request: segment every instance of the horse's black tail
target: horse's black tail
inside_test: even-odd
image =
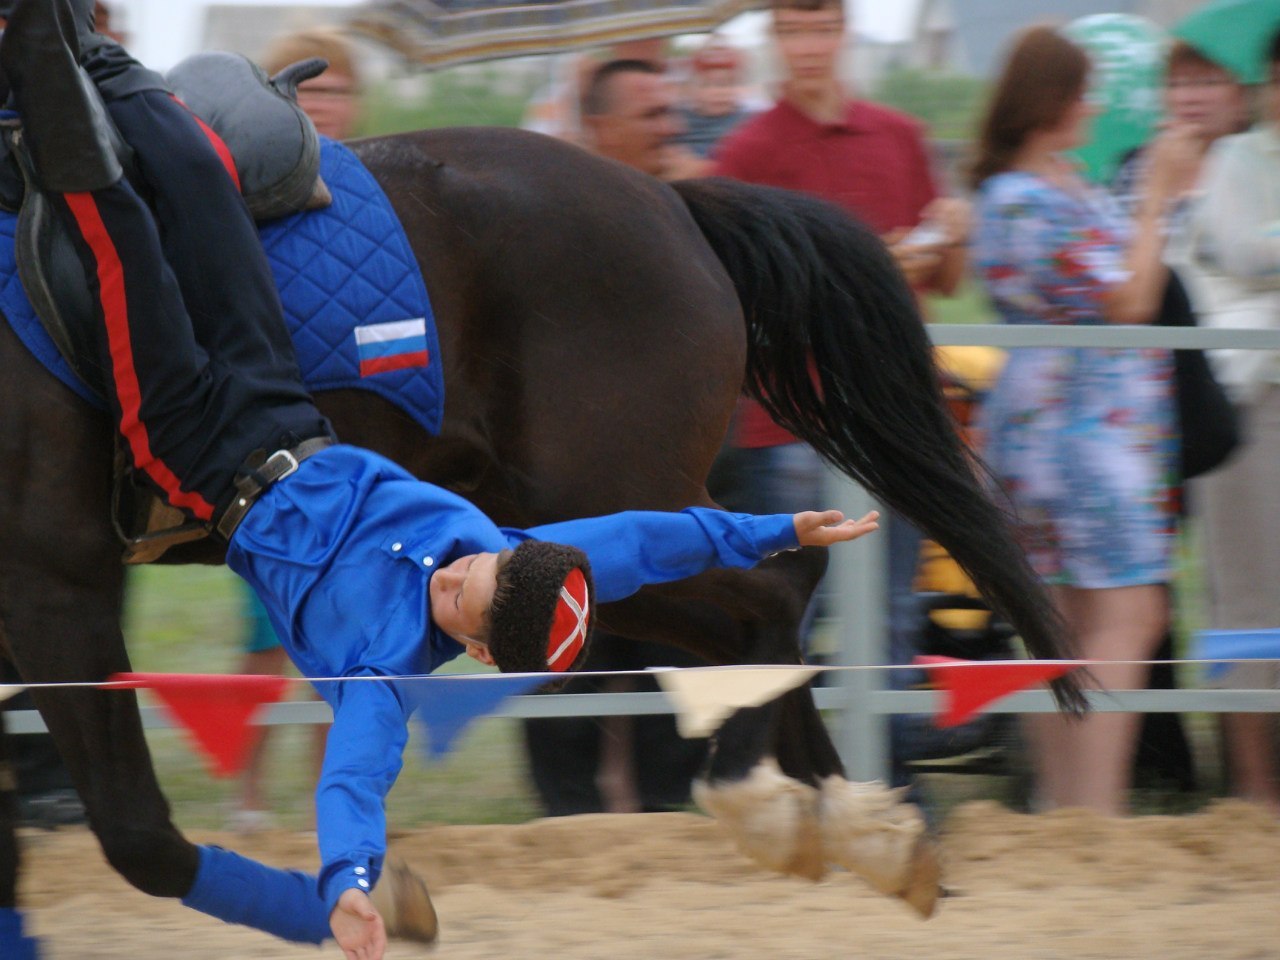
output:
[[[678,182],[674,185],[734,283],[747,320],[749,345],[746,389],[781,424],[943,546],[967,572],[984,596],[1018,631],[1032,656],[1055,659],[1068,655],[1065,634],[1046,593],[1013,538],[1007,515],[986,495],[979,478],[985,470],[963,444],[942,395],[931,346],[914,297],[887,249],[874,233],[832,205],[790,191],[715,179]],[[1070,675],[1053,686],[1060,704],[1077,709],[1083,703],[1075,680]]]

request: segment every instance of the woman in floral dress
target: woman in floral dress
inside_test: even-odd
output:
[[[1172,501],[1177,455],[1172,386],[1172,355],[1164,349],[1016,348],[984,408],[985,457],[1018,520],[1025,547],[1037,571],[1049,584],[1082,658],[1118,661],[1149,659],[1166,629],[1176,515]],[[1085,52],[1051,28],[1039,27],[1021,34],[1007,62],[983,126],[972,181],[978,192],[973,262],[1005,323],[1067,324],[1149,323],[1157,313],[1168,273],[1162,263],[1164,209],[1187,187],[1195,157],[1194,142],[1186,130],[1168,129],[1157,141],[1135,216],[1127,222],[1078,177],[1062,153],[1081,144],[1091,110],[1086,95],[1089,66]],[[1111,814],[1124,813],[1136,728],[1134,715],[1094,714],[1080,722],[1041,714],[1028,724],[1038,773],[1038,800],[1044,807],[1087,806]],[[1124,662],[1093,667],[1096,682],[1111,689],[1143,687],[1147,669]]]

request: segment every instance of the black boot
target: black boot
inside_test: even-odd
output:
[[[122,169],[112,149],[107,119],[100,98],[80,69],[78,36],[84,29],[70,0],[17,0],[0,41],[0,64],[10,84],[15,105],[23,119],[24,137],[37,180],[44,189],[54,192],[82,192],[108,187],[121,177]]]

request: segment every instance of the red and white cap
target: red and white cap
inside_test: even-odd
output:
[[[590,588],[581,568],[575,567],[568,575],[560,589],[547,649],[547,670],[554,672],[564,672],[570,668],[582,650],[588,634],[590,613]]]

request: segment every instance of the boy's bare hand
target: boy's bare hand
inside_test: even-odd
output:
[[[358,889],[352,888],[344,891],[330,916],[331,929],[347,960],[381,960],[386,950],[387,938],[383,920],[367,895]]]
[[[803,546],[829,546],[835,543],[853,540],[872,532],[878,529],[878,511],[871,511],[858,520],[846,520],[842,512],[838,510],[818,511],[808,511],[795,514],[793,518],[798,541]]]

